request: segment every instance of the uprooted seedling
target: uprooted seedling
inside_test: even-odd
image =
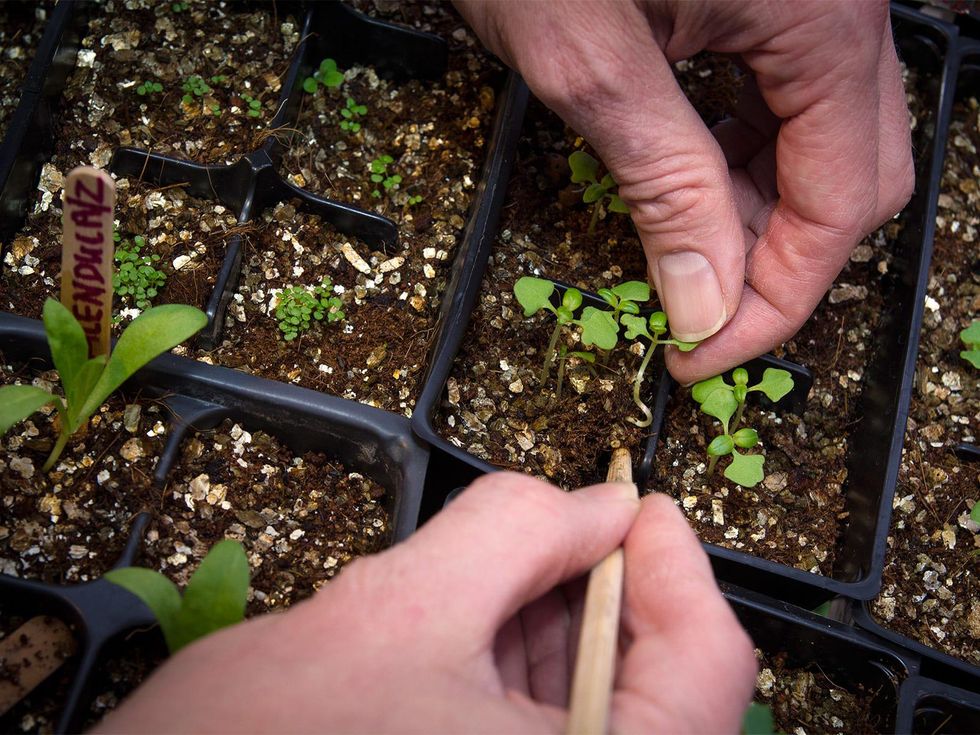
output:
[[[158,620],[171,655],[194,641],[220,629],[243,621],[250,579],[250,570],[246,553],[239,542],[225,538],[212,547],[190,579],[182,596],[175,584],[157,571],[139,567],[118,568],[106,573],[105,579],[122,587],[142,600]]]
[[[89,345],[82,326],[71,312],[59,302],[49,298],[44,305],[43,321],[53,361],[60,377],[64,393],[63,398],[40,388],[28,385],[10,385],[0,388],[0,435],[4,434],[13,426],[46,406],[53,406],[58,412],[60,420],[59,436],[41,471],[47,472],[54,466],[71,436],[83,426],[108,397],[139,369],[156,357],[188,339],[206,325],[208,319],[203,312],[190,306],[171,304],[147,309],[124,330],[107,359],[105,355],[89,358]]]
[[[730,455],[732,460],[723,473],[726,478],[744,487],[753,487],[764,479],[764,456],[743,454],[737,449],[751,449],[758,444],[759,438],[756,430],[748,427],[738,428],[742,420],[747,396],[750,392],[761,392],[775,403],[791,391],[794,384],[791,374],[785,370],[767,367],[760,382],[752,386],[748,386],[748,372],[743,368],[737,368],[731,373],[734,385],[726,383],[722,374],[696,384],[692,387],[692,396],[699,405],[702,412],[719,420],[722,425],[723,433],[712,440],[707,447],[709,462],[707,473],[712,474],[720,458]]]
[[[593,205],[593,211],[588,230],[589,235],[594,233],[604,202],[609,211],[628,215],[629,210],[616,191],[617,185],[611,174],[607,173],[600,179],[598,178],[599,168],[599,161],[584,151],[579,150],[574,152],[569,156],[568,161],[571,171],[571,182],[578,184],[587,184],[582,195],[582,202]]]

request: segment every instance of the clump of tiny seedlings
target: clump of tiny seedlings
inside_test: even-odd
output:
[[[393,156],[384,154],[370,162],[370,168],[371,174],[370,179],[373,183],[381,185],[385,192],[389,192],[398,188],[403,179],[400,175],[388,171],[388,166],[394,162]],[[383,195],[380,189],[375,188],[372,192],[372,197],[379,198]]]
[[[54,365],[59,374],[64,394],[63,398],[40,388],[28,385],[10,385],[0,388],[0,435],[4,434],[15,424],[26,419],[45,406],[53,406],[58,412],[60,421],[58,438],[41,471],[47,472],[54,466],[71,436],[83,426],[104,401],[132,375],[152,359],[185,341],[205,326],[208,317],[198,309],[183,305],[163,305],[146,310],[123,331],[110,355],[89,358],[89,345],[82,327],[72,313],[59,302],[48,298],[43,309],[43,321]]]
[[[960,352],[960,357],[968,362],[975,368],[980,369],[980,320],[974,320],[969,326],[960,332],[960,338],[966,349]]]
[[[193,104],[195,98],[202,98],[213,91],[212,85],[224,84],[227,80],[227,75],[212,75],[208,81],[198,75],[191,75],[182,85],[182,89],[185,93],[182,97],[182,103],[189,106]],[[221,110],[219,104],[213,103],[206,108],[215,116],[220,116]]]
[[[361,128],[361,123],[357,121],[359,117],[363,117],[367,112],[367,106],[358,104],[352,97],[347,97],[345,107],[340,110],[340,114],[344,118],[340,123],[340,127],[344,132],[355,133],[359,132]]]
[[[309,330],[313,321],[321,321],[325,319],[329,323],[343,320],[346,316],[341,299],[332,294],[332,281],[325,276],[320,284],[309,288],[301,286],[293,286],[285,289],[279,294],[275,314],[277,320],[285,341],[291,341]]]
[[[595,354],[587,352],[567,352],[567,347],[555,353],[563,328],[575,326],[580,328],[578,338],[584,346],[597,348],[607,363],[609,353],[618,345],[620,325],[625,328],[625,337],[631,341],[643,336],[651,342],[634,380],[634,400],[644,414],[644,420],[629,419],[639,426],[648,426],[652,418],[649,408],[640,400],[640,392],[645,372],[657,345],[671,344],[687,352],[697,345],[670,338],[664,339],[667,329],[666,315],[662,312],[654,312],[648,319],[638,316],[640,305],[650,299],[650,290],[647,284],[637,281],[630,281],[602,291],[604,300],[612,307],[612,312],[589,305],[584,308],[579,318],[575,319],[575,313],[584,301],[579,289],[568,288],[562,296],[560,305],[556,307],[550,302],[556,287],[552,281],[533,277],[523,277],[514,284],[514,295],[524,309],[524,316],[529,317],[543,310],[551,312],[557,321],[547,347],[539,382],[544,386],[548,379],[551,365],[558,359],[560,368],[556,400],[560,398],[566,359],[575,357],[591,365],[596,362]]]
[[[699,405],[702,412],[719,420],[722,425],[723,433],[712,440],[707,447],[709,461],[707,475],[712,475],[719,459],[730,455],[732,460],[723,473],[726,478],[744,487],[753,487],[764,479],[764,455],[744,455],[736,449],[750,449],[756,446],[759,440],[757,430],[748,427],[738,428],[742,420],[747,396],[750,392],[761,392],[775,403],[791,391],[794,384],[791,374],[785,370],[767,367],[760,382],[750,387],[748,372],[743,368],[737,368],[731,374],[734,385],[729,384],[719,375],[695,384],[692,389],[692,396]]]
[[[157,93],[161,93],[163,90],[163,85],[159,82],[152,82],[146,81],[136,87],[136,93],[140,96],[144,96]]]
[[[169,651],[172,655],[187,645],[222,628],[241,622],[244,618],[250,579],[250,569],[246,554],[241,543],[225,538],[212,547],[190,579],[182,596],[175,584],[157,571],[139,567],[129,567],[114,569],[105,574],[104,578],[137,596],[153,613],[159,624]]]
[[[338,70],[336,62],[331,58],[325,58],[320,64],[316,72],[311,76],[306,78],[303,82],[302,86],[303,90],[309,94],[315,94],[320,85],[327,88],[336,88],[340,87],[344,80],[344,74]]]
[[[181,13],[187,11],[189,8],[189,2],[174,2],[170,5],[172,12],[177,13]]]
[[[117,270],[113,277],[113,287],[115,294],[123,298],[130,297],[137,308],[147,309],[166,281],[166,274],[153,265],[161,259],[158,254],[145,255],[140,253],[147,242],[144,237],[136,235],[131,242],[122,238],[119,232],[114,232],[115,250],[114,259],[117,265]]]
[[[246,114],[250,117],[256,118],[261,116],[261,110],[262,104],[260,100],[251,97],[248,93],[242,94],[242,98],[246,105]]]
[[[593,213],[588,230],[589,234],[594,234],[603,204],[608,201],[606,206],[609,211],[628,215],[629,209],[616,192],[617,185],[611,174],[607,173],[600,179],[598,178],[599,168],[599,161],[584,151],[579,150],[574,152],[567,158],[571,171],[571,182],[578,184],[587,184],[582,195],[582,201],[587,204],[593,204]]]

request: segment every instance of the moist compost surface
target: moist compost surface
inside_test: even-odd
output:
[[[980,314],[980,250],[977,243],[980,200],[976,176],[980,165],[977,99],[971,98],[955,108],[948,139],[931,266],[911,406],[897,488],[881,595],[871,604],[873,615],[885,626],[953,656],[980,666],[980,604],[977,593],[977,573],[980,568],[980,527],[968,518],[974,503],[980,501],[980,462],[959,458],[953,449],[961,442],[977,445],[977,428],[980,417],[980,384],[977,370],[958,355],[965,348],[958,335]]]
[[[21,98],[21,91],[28,69],[44,30],[52,3],[48,2],[36,3],[7,2],[0,5],[0,141],[2,139],[12,115]]]

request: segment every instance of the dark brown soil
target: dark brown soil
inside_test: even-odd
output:
[[[7,2],[0,5],[0,139],[2,139],[12,115],[21,98],[21,89],[48,19],[51,2],[29,3]]]
[[[962,461],[952,450],[960,442],[977,445],[977,422],[980,418],[980,383],[977,370],[958,356],[963,347],[958,335],[980,314],[980,251],[977,243],[979,195],[976,178],[979,163],[978,101],[972,98],[955,108],[947,149],[915,381],[895,501],[881,595],[872,603],[873,614],[884,625],[927,645],[976,665],[980,664],[980,607],[976,590],[980,565],[980,527],[969,519],[970,510],[980,499],[980,463]]]
[[[803,416],[770,413],[751,407],[746,411],[746,425],[756,428],[761,439],[758,451],[766,455],[766,479],[753,489],[743,489],[718,474],[708,478],[705,445],[719,432],[718,423],[700,414],[687,389],[678,389],[671,401],[658,449],[651,487],[674,496],[703,540],[818,574],[832,575],[837,544],[848,518],[843,504],[847,475],[846,460],[858,414],[858,400],[865,383],[865,373],[877,347],[875,342],[893,255],[892,245],[905,223],[900,216],[861,242],[831,289],[799,333],[773,353],[810,368],[815,378]],[[914,72],[905,77],[916,130],[924,129],[931,113],[923,107],[924,96]],[[722,471],[727,460],[718,463]]]
[[[299,39],[299,22],[291,16],[279,16],[273,4],[253,10],[236,3],[190,0],[188,9],[175,13],[171,2],[109,0],[93,10],[78,58],[78,67],[69,79],[62,102],[60,128],[56,137],[59,153],[65,155],[69,167],[107,156],[118,146],[133,146],[203,162],[229,162],[259,146],[277,109],[282,77],[288,69],[291,54]],[[185,104],[183,85],[192,75],[203,78],[211,91]],[[262,102],[260,118],[246,115],[245,93]],[[163,91],[140,96],[136,89],[145,82],[160,82]]]
[[[884,731],[885,723],[879,722],[871,704],[877,695],[876,691],[865,691],[859,686],[854,690],[840,686],[825,674],[817,664],[803,668],[787,667],[785,654],[764,654],[757,649],[757,656],[760,662],[760,672],[757,679],[756,701],[770,706],[773,715],[775,731],[803,735],[873,735]]]
[[[298,457],[279,441],[263,432],[250,433],[229,420],[213,431],[185,440],[165,491],[144,498],[154,515],[145,546],[145,563],[180,584],[185,583],[209,549],[222,538],[233,538],[244,544],[252,569],[249,615],[285,607],[308,596],[334,576],[353,558],[381,550],[392,542],[385,489],[369,478],[353,473],[313,452]]]
[[[181,188],[155,189],[127,179],[117,179],[116,228],[124,242],[117,244],[117,250],[132,245],[134,237],[141,236],[147,240],[139,255],[157,255],[160,259],[152,265],[166,275],[166,281],[150,304],[181,303],[204,308],[213,290],[228,241],[239,228],[234,214],[221,205],[187,196]],[[58,298],[60,287],[62,233],[60,199],[64,177],[69,169],[58,169],[53,163],[45,165],[41,181],[42,198],[35,211],[30,214],[26,225],[11,243],[0,277],[0,309],[39,319],[46,297]],[[118,319],[117,332],[139,313],[131,296],[115,295],[114,308]]]

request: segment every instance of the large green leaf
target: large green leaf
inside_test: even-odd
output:
[[[640,303],[644,303],[650,299],[650,287],[646,282],[640,281],[628,281],[617,285],[612,288],[613,293],[617,295],[620,299],[624,299]]]
[[[249,563],[240,542],[226,539],[213,546],[191,578],[184,593],[180,616],[180,626],[176,648],[171,648],[172,652],[189,643],[221,628],[240,622],[244,616],[250,577]]]
[[[60,403],[60,398],[49,392],[33,386],[25,385],[9,385],[0,388],[0,437],[4,434],[15,424],[27,418],[44,406],[50,404],[56,404]]]
[[[72,433],[78,429],[81,422],[78,419],[77,412],[82,409],[88,396],[99,379],[106,364],[106,355],[100,355],[85,362],[75,378],[75,389],[79,397],[74,404],[69,403],[67,409],[69,428]]]
[[[524,309],[524,316],[528,317],[545,307],[550,305],[550,298],[555,288],[554,284],[549,280],[526,276],[519,279],[514,286],[514,294],[518,301]]]
[[[743,455],[733,450],[732,460],[724,472],[725,477],[743,487],[752,488],[764,479],[763,465],[764,461],[764,455]]]
[[[568,161],[571,171],[571,181],[574,183],[596,182],[599,165],[598,161],[593,157],[584,151],[579,150],[574,152],[569,156]]]
[[[731,393],[732,387],[725,382],[723,376],[719,375],[697,383],[692,388],[691,394],[693,399],[700,404],[704,402],[710,394],[717,390],[721,389]]]
[[[114,391],[139,369],[156,357],[188,339],[207,324],[207,316],[196,308],[184,305],[169,304],[151,308],[145,311],[132,322],[121,335],[106,364],[105,368],[76,416],[76,420],[80,423],[87,419],[105,400]]]
[[[181,598],[176,585],[160,573],[152,570],[138,567],[127,567],[109,571],[103,576],[107,580],[124,588],[139,598],[153,613],[159,623],[168,647],[172,654],[176,649],[175,644],[181,639],[180,630],[181,625],[180,620]]]
[[[785,370],[773,368],[767,368],[764,372],[762,380],[756,385],[749,388],[750,391],[761,391],[772,401],[778,401],[791,391],[794,386],[794,382],[791,374]]]
[[[78,382],[79,374],[88,360],[89,346],[83,329],[70,310],[58,301],[48,298],[43,306],[43,321],[54,364],[59,374],[69,409],[80,406],[86,395],[81,389],[85,387]]]
[[[612,350],[618,342],[618,325],[610,312],[600,310],[590,306],[584,309],[581,318],[577,323],[582,327],[581,342],[588,347],[594,345],[604,350]]]
[[[700,407],[702,412],[720,420],[727,429],[729,421],[737,409],[738,404],[731,391],[722,389],[716,389],[707,396],[701,403]]]
[[[620,321],[625,328],[624,337],[629,340],[634,340],[639,336],[643,336],[652,341],[652,337],[647,328],[647,321],[645,318],[628,314],[621,314]]]

